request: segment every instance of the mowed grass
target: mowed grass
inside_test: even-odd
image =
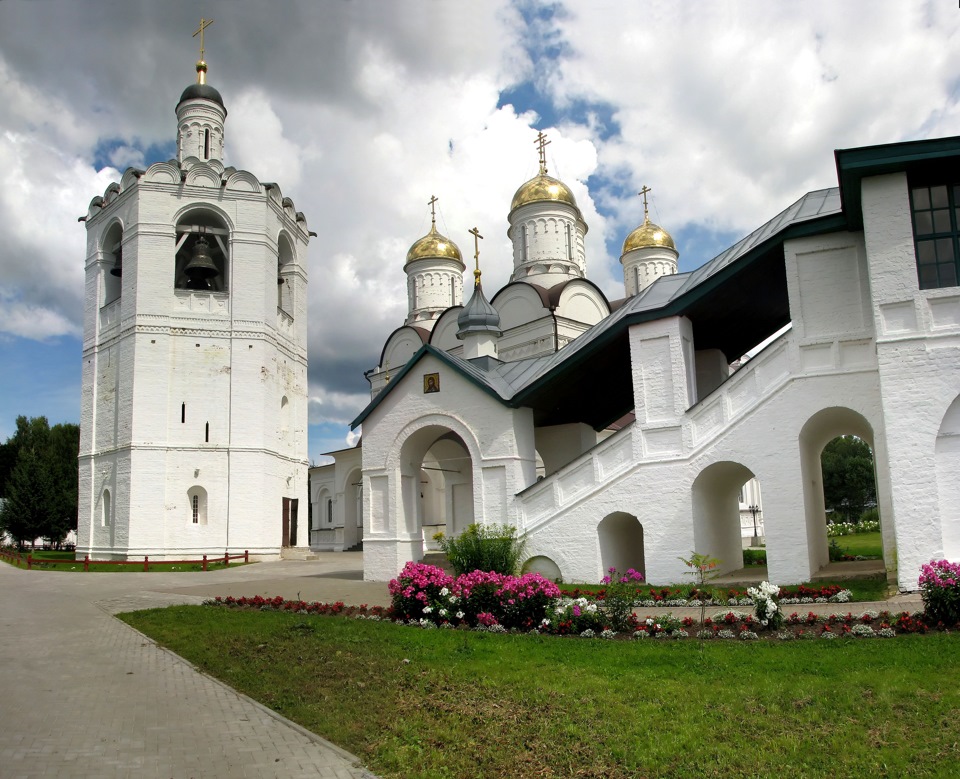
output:
[[[838,536],[830,540],[836,540],[838,546],[847,554],[855,556],[859,555],[867,557],[874,557],[878,558],[882,557],[882,543],[881,532],[876,532]]]
[[[614,641],[416,629],[383,622],[206,607],[176,607],[128,614],[120,617],[214,676],[355,754],[379,776],[400,779],[455,777],[579,777],[619,779],[638,777],[928,777],[952,775],[960,755],[960,635],[903,636],[892,639],[776,642]]]

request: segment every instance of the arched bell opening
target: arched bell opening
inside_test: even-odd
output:
[[[105,232],[101,246],[101,250],[104,261],[103,266],[104,270],[103,277],[103,294],[102,305],[106,306],[120,298],[122,289],[122,243],[123,231],[120,223],[115,223]]]
[[[295,269],[294,254],[290,241],[285,235],[281,234],[278,241],[277,286],[277,308],[292,317],[294,309],[293,294],[293,279],[292,275]]]
[[[176,227],[175,260],[175,289],[222,292],[229,290],[229,231],[223,219],[213,212],[205,210],[195,210],[187,213],[181,218]]]

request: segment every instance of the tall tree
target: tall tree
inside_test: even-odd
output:
[[[55,543],[61,542],[70,529],[75,529],[77,520],[78,486],[77,456],[79,449],[79,427],[74,424],[58,424],[51,429],[45,417],[27,418],[22,416],[17,418],[17,430],[0,448],[0,496],[5,499],[0,516],[0,528],[9,533],[18,544],[39,537],[46,538]]]
[[[873,454],[869,446],[861,439],[855,436],[840,436],[827,444],[821,456],[825,506],[848,521],[857,521],[867,506],[876,502],[876,490]]]

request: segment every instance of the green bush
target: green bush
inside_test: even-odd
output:
[[[879,527],[880,516],[877,508],[872,508],[863,512],[860,516],[858,524],[862,526],[866,523],[870,523],[869,527],[871,527],[875,524],[878,529]]]
[[[517,574],[524,554],[525,538],[518,536],[515,527],[503,525],[482,525],[474,523],[468,526],[464,532],[453,538],[448,538],[441,532],[434,536],[457,575],[462,575],[476,570],[511,575]]]
[[[745,549],[743,552],[743,561],[745,566],[754,565],[767,565],[766,551],[764,550]]]

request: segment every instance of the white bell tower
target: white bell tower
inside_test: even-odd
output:
[[[140,169],[130,168],[100,197],[93,198],[86,216],[87,244],[81,413],[80,490],[77,555],[103,559],[143,558],[172,559],[242,552],[276,557],[284,546],[307,545],[307,247],[310,235],[304,217],[276,186],[223,164],[225,108],[219,92],[206,83],[206,65],[201,54],[197,82],[184,91],[177,106],[178,158]]]

